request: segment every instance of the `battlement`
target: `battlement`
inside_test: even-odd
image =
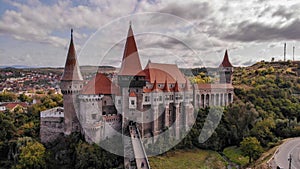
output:
[[[64,117],[64,108],[62,107],[54,107],[56,108],[49,109],[41,112],[40,115],[41,118],[46,118],[50,117],[48,118],[55,117],[53,118],[57,117],[59,118],[60,117]]]

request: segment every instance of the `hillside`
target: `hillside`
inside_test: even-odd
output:
[[[197,120],[188,136],[175,148],[181,148],[194,147],[222,152],[224,148],[233,146],[237,148],[228,155],[228,158],[245,168],[254,163],[252,160],[250,164],[240,156],[245,152],[240,152],[241,142],[247,138],[255,138],[263,149],[256,152],[252,157],[254,160],[259,158],[262,152],[267,151],[278,144],[284,138],[300,136],[300,101],[299,92],[300,94],[299,62],[274,62],[270,63],[264,62],[260,62],[248,67],[239,67],[234,69],[233,82],[235,94],[234,103],[225,108],[220,122],[210,138],[204,143],[199,143],[198,138],[210,110],[209,108],[198,110]],[[165,157],[166,163],[170,160]],[[211,108],[214,113],[215,108]],[[228,154],[227,149],[224,154]],[[244,154],[246,158],[248,154]]]
[[[231,160],[239,164],[243,167],[249,166],[248,162],[244,160],[249,158],[240,158],[241,152],[241,143],[244,139],[249,137],[256,138],[263,151],[267,151],[278,144],[284,138],[300,136],[300,93],[299,62],[274,62],[270,63],[266,62],[260,62],[248,67],[239,67],[234,69],[233,82],[235,93],[234,103],[225,108],[220,122],[210,138],[204,143],[199,143],[198,138],[205,122],[211,108],[202,109],[196,112],[197,119],[191,131],[184,140],[171,151],[173,152],[160,156],[150,158],[152,168],[162,168],[162,166],[169,168],[223,168],[226,164],[216,152],[225,152]],[[39,138],[39,112],[56,106],[62,106],[62,95],[52,94],[40,98],[40,103],[34,105],[30,105],[27,110],[17,109],[12,112],[6,112],[0,114],[0,158],[0,167],[9,168],[23,164],[33,167],[41,168],[44,166],[52,168],[64,166],[67,168],[86,168],[94,166],[104,166],[108,168],[116,167],[122,164],[122,158],[116,156],[108,153],[95,145],[89,145],[82,140],[77,135],[57,141],[61,144],[45,145],[41,145]],[[5,98],[9,101],[16,101],[22,98],[14,93],[2,93],[1,98]],[[45,74],[50,72],[58,74],[63,71],[60,69],[44,68],[31,71],[40,71]],[[35,148],[41,154],[25,154],[27,149]],[[33,165],[30,158],[34,156],[39,156],[37,163]],[[218,111],[219,107],[211,107],[213,114]],[[257,159],[262,152],[260,151],[251,158]],[[105,67],[102,69],[113,71],[112,67]],[[91,67],[87,67],[86,71],[93,70]],[[238,155],[228,155],[228,149],[231,154],[235,153]],[[156,144],[168,144],[163,141]],[[243,163],[236,160],[243,159]],[[21,71],[13,69],[11,71]],[[116,160],[116,164],[111,162]],[[211,120],[211,124],[215,123]]]
[[[206,150],[192,149],[194,150],[180,150],[168,152],[166,155],[162,156],[150,157],[149,159],[151,168],[154,169],[165,169],[169,168],[176,169],[182,169],[186,168],[193,169],[217,168],[221,169],[226,168],[226,163],[223,159],[217,152]]]
[[[300,62],[260,62],[248,67],[241,67],[235,68],[233,76],[233,83],[234,87],[239,88],[251,88],[262,84],[266,85],[270,85],[270,84],[263,84],[265,83],[263,82],[268,82],[272,83],[274,79],[281,79],[290,81],[292,83],[296,82],[299,78],[300,72]],[[298,89],[292,89],[294,90],[299,91]]]

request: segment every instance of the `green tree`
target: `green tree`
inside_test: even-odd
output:
[[[5,92],[0,93],[0,102],[10,102],[18,100],[17,99],[17,97],[14,93],[8,92],[5,91]]]
[[[272,131],[271,130],[275,128],[276,125],[273,119],[274,118],[268,118],[261,121],[256,122],[255,126],[254,127],[251,131],[251,135],[255,136],[259,140],[262,145],[267,146],[267,143],[274,140],[274,135]]]
[[[95,144],[89,144],[85,142],[80,141],[76,146],[75,149],[76,149],[75,156],[76,156],[75,167],[76,169],[93,168],[113,168],[119,165],[122,160],[119,157],[104,150],[102,148]]]
[[[21,102],[26,102],[31,103],[32,102],[32,98],[31,98],[27,96],[23,93],[19,95],[18,98]]]
[[[249,157],[249,163],[253,162],[252,161],[252,159],[257,159],[259,157],[263,150],[261,146],[259,141],[254,137],[246,137],[246,139],[245,137],[241,143],[240,142],[241,149],[244,155]]]
[[[12,118],[5,113],[0,113],[0,142],[7,141],[11,139],[15,136],[16,132],[16,127],[14,126]]]
[[[46,149],[45,148],[42,144],[36,141],[30,141],[25,145],[20,147],[20,152],[18,164],[16,166],[17,169],[26,168],[45,168]]]

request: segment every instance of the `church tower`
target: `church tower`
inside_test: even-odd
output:
[[[73,132],[80,131],[80,126],[76,113],[76,109],[78,112],[79,108],[78,105],[77,96],[80,92],[83,86],[83,79],[80,71],[75,49],[73,41],[73,31],[71,28],[71,38],[68,52],[66,61],[63,75],[62,75],[60,87],[63,95],[64,113],[64,134],[67,135],[71,134]]]
[[[225,54],[223,60],[219,67],[220,81],[220,83],[224,84],[225,83],[230,83],[231,85],[232,81],[233,67],[229,60],[228,53],[226,49]]]

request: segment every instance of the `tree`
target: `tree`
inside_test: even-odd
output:
[[[31,103],[33,99],[27,96],[23,93],[19,95],[18,98],[21,102],[24,102]]]
[[[117,166],[121,163],[122,159],[117,156],[106,151],[97,145],[95,144],[89,144],[85,142],[80,141],[76,146],[75,149],[76,149],[75,154],[76,159],[74,168],[78,169],[89,168],[113,168]]]
[[[273,118],[268,118],[261,121],[258,121],[252,129],[251,132],[252,136],[255,136],[259,140],[262,145],[267,146],[267,143],[273,141],[274,139],[274,135],[272,131],[270,131],[276,127],[276,125],[273,119]]]
[[[0,102],[9,102],[16,101],[17,97],[14,93],[8,92],[5,91],[5,92],[0,93]]]
[[[16,127],[14,126],[12,118],[4,113],[0,113],[0,142],[5,141],[7,141],[13,138],[14,136],[15,138],[16,132]]]
[[[22,168],[44,168],[46,163],[45,162],[46,154],[46,150],[44,146],[40,143],[36,141],[30,141],[25,145],[20,147],[20,152],[18,165],[17,163],[16,167],[17,169]]]
[[[249,157],[249,163],[253,162],[252,161],[252,159],[257,159],[259,157],[263,150],[261,146],[259,141],[254,137],[246,137],[246,139],[245,137],[241,143],[240,142],[241,146],[241,149],[244,155],[245,155]]]

